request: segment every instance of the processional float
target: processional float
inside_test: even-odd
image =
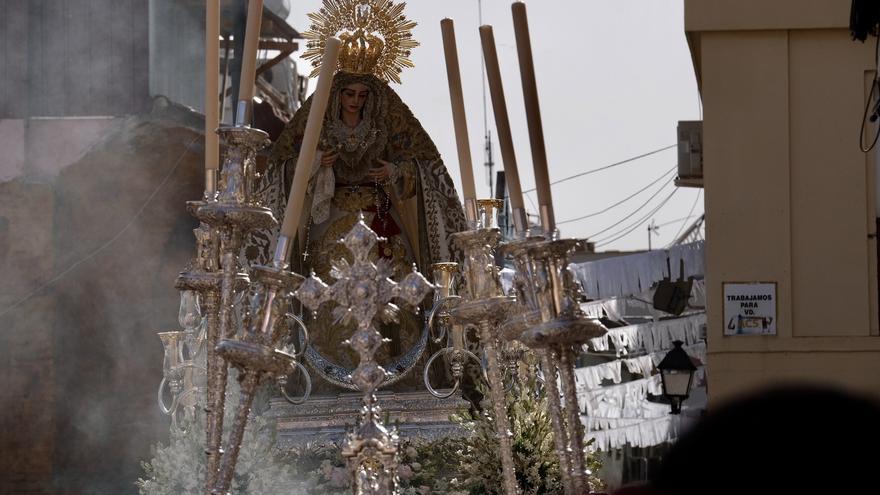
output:
[[[308,183],[308,165],[313,161],[340,48],[346,57],[360,57],[377,46],[365,29],[384,23],[386,41],[395,35],[399,54],[409,56],[411,24],[401,14],[404,4],[395,5],[389,0],[325,0],[325,8],[311,19],[323,22],[320,40],[309,45],[314,59],[320,56],[320,73],[272,265],[244,267],[238,257],[243,240],[251,231],[275,225],[278,219],[254,197],[256,152],[268,145],[268,134],[245,124],[253,91],[256,45],[262,1],[250,1],[243,71],[236,126],[218,126],[216,115],[217,92],[206,91],[206,182],[204,198],[187,203],[187,210],[201,222],[195,231],[197,255],[177,279],[176,287],[183,291],[180,320],[184,331],[160,333],[165,350],[164,376],[159,392],[160,407],[171,416],[194,407],[193,390],[198,390],[199,352],[206,358],[206,494],[228,494],[256,386],[275,379],[287,400],[297,403],[307,400],[310,389],[309,375],[299,358],[308,346],[307,326],[289,310],[294,297],[311,311],[332,300],[346,309],[342,319],[356,323],[357,330],[347,342],[361,357],[349,380],[364,394],[359,424],[346,437],[342,452],[347,461],[354,494],[395,494],[398,434],[383,424],[374,392],[390,378],[374,356],[384,341],[373,323],[377,313],[394,298],[416,307],[435,289],[434,304],[427,316],[427,330],[443,348],[428,359],[423,376],[425,387],[436,397],[449,398],[458,390],[466,360],[484,362],[492,413],[499,443],[504,494],[518,494],[511,444],[506,392],[514,385],[518,359],[526,352],[537,354],[549,404],[556,450],[565,494],[578,495],[590,492],[585,463],[583,431],[576,399],[574,372],[575,349],[605,331],[580,311],[578,289],[568,269],[568,258],[578,241],[559,238],[555,225],[525,5],[517,1],[512,8],[541,218],[541,226],[531,227],[527,222],[491,25],[479,28],[510,197],[515,236],[504,243],[494,216],[504,203],[502,199],[476,200],[453,23],[446,18],[441,23],[468,229],[450,236],[463,255],[461,266],[451,261],[433,265],[434,285],[415,270],[397,284],[390,279],[389,265],[371,262],[368,255],[380,238],[360,219],[341,241],[351,253],[353,261],[334,260],[335,283],[328,285],[312,274],[308,278],[290,271],[288,262]],[[226,385],[229,365],[237,368],[242,393],[226,448],[221,448]],[[455,381],[450,391],[437,391],[429,381],[430,366],[440,356],[446,357]],[[514,294],[504,294],[495,259],[498,250],[515,266]],[[217,53],[218,1],[208,1],[207,60]],[[307,380],[303,397],[295,400],[282,391],[287,375],[300,372]],[[467,348],[466,329],[477,329],[483,360]],[[226,155],[218,177],[217,134],[226,144]],[[216,89],[216,65],[206,63],[207,87]],[[455,294],[455,275],[462,277],[463,294]],[[170,407],[162,397],[166,383],[173,396]],[[352,23],[339,22],[339,14],[351,13]],[[250,309],[241,309],[243,296],[249,296]]]

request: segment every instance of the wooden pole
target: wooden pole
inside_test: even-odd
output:
[[[545,233],[552,234],[555,229],[555,221],[553,209],[546,152],[535,74],[526,10],[526,5],[522,2],[514,2],[512,6],[513,22],[519,60],[521,77],[533,164],[542,225]]]
[[[459,64],[454,29],[453,19],[446,18],[441,21],[441,28],[446,64],[453,119],[461,176],[465,212],[470,222],[475,222],[477,218],[475,184],[464,105]]]
[[[486,69],[487,76],[501,151],[507,185],[509,190],[510,203],[511,209],[524,208],[524,203],[516,158],[513,145],[508,113],[506,105],[494,35],[492,26],[484,25],[479,28]]]

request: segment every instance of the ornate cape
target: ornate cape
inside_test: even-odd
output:
[[[345,160],[350,153],[353,163],[363,160],[372,162],[380,158],[398,165],[412,163],[417,173],[417,194],[412,198],[395,205],[403,220],[404,227],[413,243],[420,270],[429,274],[430,263],[453,260],[448,235],[466,229],[464,213],[453,183],[432,140],[407,106],[387,84],[372,75],[338,72],[334,77],[330,102],[321,135],[321,147],[340,149],[340,158]],[[257,193],[264,205],[272,209],[279,221],[283,216],[311,103],[311,96],[296,113],[274,146],[267,171],[262,178]],[[364,110],[364,119],[370,119],[376,134],[365,149],[343,150],[328,131],[338,119],[340,89],[352,83],[363,83],[371,89]],[[271,247],[278,234],[278,230],[256,232],[245,247],[244,252],[249,261],[267,264],[272,256]],[[311,213],[312,187],[310,183],[297,243],[300,250],[304,247],[303,234]],[[304,268],[295,253],[290,265],[296,270]]]

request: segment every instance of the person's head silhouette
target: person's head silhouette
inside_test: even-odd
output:
[[[880,444],[880,405],[872,399],[820,385],[780,385],[743,396],[723,404],[708,414],[691,430],[681,437],[663,460],[661,467],[651,481],[651,492],[660,495],[748,494],[865,493],[877,491],[876,474],[880,466],[876,449]]]

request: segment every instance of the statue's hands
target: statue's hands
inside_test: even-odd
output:
[[[391,176],[393,169],[396,166],[390,162],[381,159],[377,159],[377,162],[382,165],[380,167],[370,168],[368,172],[368,176],[373,179],[379,181],[385,181]]]
[[[333,166],[338,156],[338,152],[330,152],[322,155],[321,160],[321,165],[329,167],[329,166]]]

